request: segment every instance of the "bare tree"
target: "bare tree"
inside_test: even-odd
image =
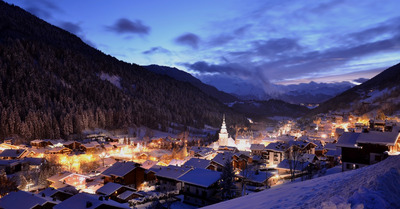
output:
[[[296,171],[298,170],[302,170],[302,163],[300,162],[300,158],[301,158],[303,153],[301,149],[299,147],[295,146],[291,146],[288,155],[287,160],[289,167],[290,177],[291,181],[294,181],[296,175]]]

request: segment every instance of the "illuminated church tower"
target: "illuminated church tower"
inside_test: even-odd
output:
[[[219,142],[218,140],[219,146],[228,146],[228,137],[229,139],[228,133],[226,127],[225,119],[225,115],[223,115],[223,121],[219,135]]]

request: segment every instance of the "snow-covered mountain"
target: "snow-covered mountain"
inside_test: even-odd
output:
[[[280,85],[268,84],[264,85],[250,82],[237,78],[233,78],[211,77],[209,76],[204,78],[200,78],[204,83],[215,86],[219,90],[232,94],[244,100],[260,100],[277,99],[294,104],[307,103],[321,103],[355,86],[356,85],[350,82],[324,83],[318,83],[314,82],[288,85]]]
[[[204,208],[211,209],[228,209],[232,208],[239,209],[270,208],[400,208],[400,156],[392,156],[387,159],[377,164],[355,170],[330,175],[305,181],[280,185],[264,191],[217,204],[211,205]]]

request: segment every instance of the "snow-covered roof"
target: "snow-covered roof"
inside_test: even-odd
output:
[[[110,195],[119,189],[123,187],[123,185],[116,183],[110,182],[101,187],[96,191],[96,193],[108,196]]]
[[[313,162],[316,157],[316,156],[317,155],[313,154],[306,153],[301,156],[301,160],[306,161],[310,163],[314,163]]]
[[[221,165],[222,166],[224,166],[226,162],[227,161],[232,159],[233,153],[229,152],[224,152],[222,153],[218,153],[212,160],[212,161],[217,163]]]
[[[52,176],[47,179],[48,180],[53,182],[57,182],[66,177],[72,174],[71,172],[65,171],[60,173],[59,173]]]
[[[337,146],[342,147],[356,147],[358,143],[369,144],[375,144],[387,146],[394,146],[396,142],[400,136],[400,134],[398,130],[394,130],[391,132],[384,132],[372,131],[364,133],[359,133],[347,132],[342,135],[339,139],[337,145]]]
[[[9,209],[7,208],[29,209],[39,205],[42,205],[48,201],[44,198],[40,197],[31,193],[23,191],[19,191],[15,192],[11,192],[7,195],[1,198],[0,201],[0,208]]]
[[[4,160],[0,159],[0,166],[5,166],[18,165],[21,161],[16,159],[10,160]]]
[[[182,165],[185,167],[201,168],[205,168],[204,169],[208,167],[211,161],[210,160],[194,158],[192,158],[189,160],[184,164]]]
[[[68,192],[60,190],[50,187],[49,187],[39,193],[38,195],[41,196],[44,194],[45,197],[50,197],[55,194],[59,192],[63,193],[67,193],[71,195],[71,196],[73,195]]]
[[[110,176],[112,175],[122,177],[124,176],[136,168],[139,167],[140,164],[133,162],[127,162],[123,161],[125,162],[117,162],[115,163],[110,167],[104,171],[103,170],[102,175]]]
[[[339,137],[338,142],[336,145],[338,147],[348,147],[353,148],[357,147],[357,139],[361,133],[347,132],[345,132]]]
[[[159,162],[155,161],[148,160],[146,161],[145,162],[141,164],[141,167],[147,170],[148,169],[149,169],[158,163]]]
[[[178,178],[186,173],[193,168],[187,167],[182,167],[170,165],[168,166],[153,166],[150,170],[155,172],[155,174],[156,176],[165,178],[177,180]]]
[[[336,150],[337,148],[336,144],[337,145],[336,143],[326,143],[324,147],[324,149],[329,150]]]
[[[109,199],[105,200],[105,198],[100,198],[100,196],[99,195],[95,195],[83,193],[79,193],[65,200],[52,208],[57,209],[92,209],[101,207],[104,208],[111,207],[113,208],[130,209],[129,205],[127,204],[122,204],[115,201]]]
[[[44,158],[25,158],[24,157],[23,162],[25,162],[31,165],[40,165],[42,163],[43,159]]]
[[[131,196],[131,195],[135,194],[139,196],[143,196],[143,195],[137,192],[129,190],[126,191],[117,196],[119,199],[125,200]]]
[[[240,172],[239,176],[244,177],[246,177],[248,181],[249,180],[253,182],[262,183],[267,180],[274,175],[270,172],[266,171],[258,171],[258,175],[256,171],[243,171],[241,172]]]
[[[221,177],[221,172],[214,171],[206,169],[198,168],[196,168],[192,170],[182,176],[178,179],[188,184],[191,184],[206,188],[217,182]]]
[[[301,162],[299,161],[295,162],[294,160],[294,164],[291,165],[297,164],[296,165],[296,168],[295,166],[294,170],[299,171],[306,169],[307,167],[310,163],[306,161],[307,162]],[[285,159],[284,160],[280,162],[277,166],[277,169],[287,169],[289,170],[291,166],[290,167],[289,160]]]
[[[261,151],[265,149],[265,148],[264,144],[251,144],[250,149],[251,150],[257,150]]]
[[[94,148],[100,146],[100,145],[97,141],[93,141],[88,143],[82,144],[80,145],[83,146],[87,148]]]
[[[2,150],[4,151],[0,153],[0,158],[2,157],[6,157],[17,158],[22,157],[23,153],[24,155],[26,151],[25,149],[4,149],[6,150]]]
[[[358,143],[376,144],[388,146],[394,146],[396,142],[400,135],[400,133],[396,130],[391,131],[393,132],[383,132],[371,131],[367,133],[360,133],[362,134],[358,137],[357,142]]]
[[[194,152],[194,153],[199,155],[202,156],[206,156],[213,153],[214,152],[212,148],[207,147],[203,147],[193,146],[195,147],[191,147],[190,151]]]
[[[265,150],[269,150],[279,152],[283,152],[287,149],[287,145],[284,143],[278,142],[274,142],[276,143],[271,143],[266,146],[265,149]]]
[[[328,152],[324,155],[327,156],[334,157],[342,155],[341,154],[341,149],[336,149],[338,150],[328,150]]]

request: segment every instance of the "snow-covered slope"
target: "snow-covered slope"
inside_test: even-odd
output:
[[[356,170],[335,174],[301,182],[291,183],[275,187],[268,190],[206,207],[210,209],[246,208],[250,209],[259,208],[400,208],[400,156],[392,156],[387,159],[377,164],[366,167]]]

